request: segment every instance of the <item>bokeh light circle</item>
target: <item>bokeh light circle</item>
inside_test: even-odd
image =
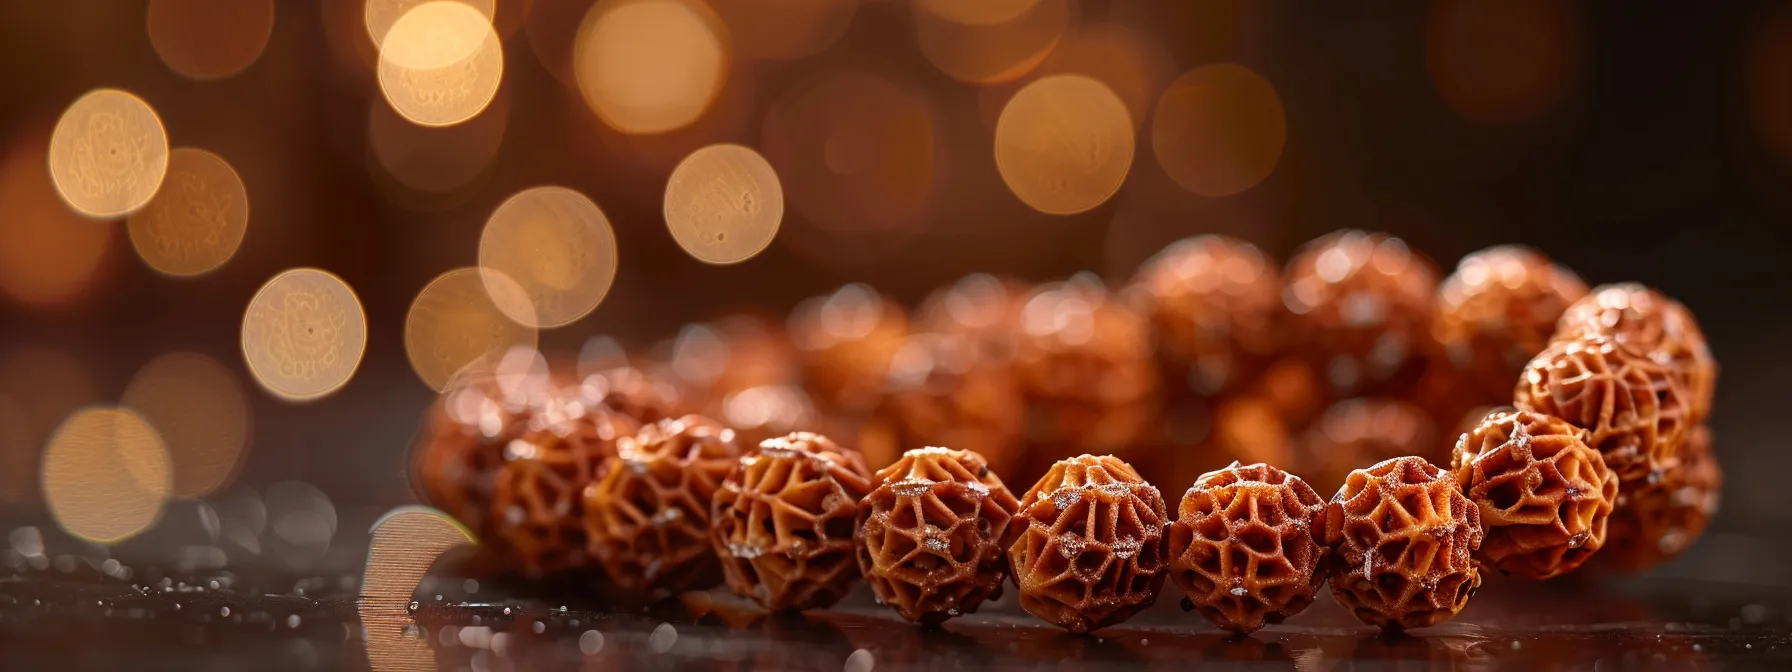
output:
[[[241,334],[241,347],[251,373],[265,390],[288,401],[303,401],[322,397],[344,386],[357,370],[366,346],[366,319],[362,305],[352,289],[337,276],[315,268],[300,268],[282,272],[265,283],[252,298],[245,313]]]
[[[220,267],[232,257],[242,243],[249,217],[248,195],[236,171],[221,157],[201,149],[180,147],[170,154],[168,173],[161,188],[149,204],[129,217],[127,227],[132,244],[140,258],[153,269],[175,277],[200,275]]]
[[[1066,74],[1043,77],[1022,88],[1007,104],[997,122],[995,133],[995,161],[1003,180],[1016,196],[1035,209],[1050,214],[1073,214],[1094,208],[1115,194],[1127,176],[1135,151],[1134,127],[1124,103],[1107,85],[1084,75]]]
[[[616,240],[607,217],[592,201],[574,190],[556,186],[542,186],[521,191],[498,206],[486,223],[479,244],[479,267],[499,274],[488,275],[487,290],[496,306],[517,323],[533,328],[553,328],[571,323],[592,312],[608,293],[618,266]]]
[[[1001,0],[997,1],[935,0],[915,3],[913,15],[916,42],[923,55],[937,68],[953,78],[970,83],[991,84],[1012,81],[1035,69],[1050,56],[1072,24],[1072,0]]]
[[[51,135],[48,166],[58,194],[73,209],[88,216],[106,218],[127,214],[145,205],[155,195],[166,173],[169,156],[168,140],[160,118],[146,102],[131,93],[115,89],[97,89],[76,100],[64,111]]]
[[[537,342],[537,331],[509,318],[491,299],[486,286],[500,286],[507,296],[521,296],[522,292],[499,272],[472,268],[457,268],[436,277],[422,289],[412,302],[406,317],[404,336],[406,354],[413,370],[424,383],[438,391],[444,390],[457,374],[469,366],[495,366],[499,357],[514,347],[534,347]],[[524,298],[518,304],[525,310],[529,304]]]
[[[275,18],[274,0],[149,0],[146,21],[151,47],[170,69],[188,78],[201,81],[228,78],[245,70],[261,56],[271,36]]]
[[[367,35],[376,48],[382,46],[387,36],[400,19],[411,10],[432,0],[364,0],[362,7],[362,17]],[[467,6],[475,10],[491,23],[495,13],[494,0],[449,0]],[[519,0],[507,0],[514,3]]]
[[[43,448],[54,429],[76,410],[99,400],[99,392],[91,373],[81,360],[61,349],[28,346],[11,348],[0,354],[0,501],[15,503],[39,502],[37,488],[41,478],[40,459]]]
[[[460,123],[478,114],[490,104],[502,80],[504,67],[501,43],[488,18],[472,7],[452,0],[437,0],[412,7],[393,24],[380,47],[377,72],[382,93],[394,110],[412,122],[427,126],[442,126]]]
[[[664,199],[664,216],[671,234],[683,249],[697,259],[712,264],[732,264],[751,258],[767,247],[776,236],[784,211],[783,193],[776,172],[762,156],[750,148],[732,144],[710,145],[692,153],[675,168],[669,179]]]
[[[1286,143],[1286,120],[1283,105],[1273,86],[1249,68],[1235,64],[1217,64],[1196,68],[1175,79],[1159,100],[1151,123],[1152,147],[1158,163],[1175,182],[1193,194],[1214,197],[1242,192],[1264,180],[1278,163]]]
[[[243,390],[232,373],[214,358],[195,352],[173,352],[155,358],[136,373],[123,395],[122,405],[138,413],[159,431],[173,464],[173,496],[184,498],[202,498],[228,484],[244,460],[251,426],[251,411]]]
[[[1433,0],[1427,27],[1427,65],[1434,87],[1444,103],[1464,119],[1487,124],[1513,124],[1531,120],[1557,107],[1571,92],[1578,73],[1580,42],[1574,4],[1548,0]]]
[[[580,27],[573,50],[574,75],[585,101],[607,126],[631,135],[661,133],[688,126],[704,113],[719,93],[728,71],[726,30],[712,11],[698,0],[602,0],[591,8]]]
[[[100,543],[114,543],[132,537],[158,520],[172,490],[172,467],[160,434],[145,419],[128,409],[91,407],[75,412],[53,433],[42,457],[42,485],[46,503],[59,525],[73,536]]]
[[[117,230],[114,223],[85,218],[70,210],[58,195],[49,173],[44,168],[48,134],[39,129],[20,138],[0,161],[0,293],[23,305],[42,309],[67,305],[86,295],[94,285]]]
[[[382,101],[373,101],[369,106],[367,141],[370,158],[385,175],[404,187],[425,194],[446,194],[478,183],[481,178],[491,174],[494,161],[501,148],[509,119],[509,89],[500,89],[490,105],[473,118],[451,126],[421,126],[410,122]],[[441,199],[432,199],[427,202],[439,203]]]

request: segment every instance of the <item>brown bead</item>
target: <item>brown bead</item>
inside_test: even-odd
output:
[[[699,415],[645,425],[635,434],[617,439],[617,459],[605,462],[594,482],[584,492],[585,521],[591,554],[604,568],[611,581],[624,591],[666,593],[711,587],[720,581],[720,565],[709,542],[710,506],[716,488],[738,461],[741,452],[732,430]]]
[[[667,368],[675,375],[693,407],[704,408],[706,414],[718,418],[719,410],[713,407],[729,394],[754,387],[797,384],[800,380],[795,351],[778,322],[750,313],[726,316],[713,322],[685,326],[666,347]]]
[[[1145,263],[1127,293],[1150,321],[1166,369],[1165,386],[1209,397],[1233,388],[1262,370],[1281,344],[1280,318],[1286,312],[1281,299],[1281,279],[1278,269],[1256,247],[1247,242],[1216,235],[1204,235],[1176,241]]]
[[[560,379],[541,376],[513,376],[502,379],[487,373],[465,373],[451,381],[446,390],[426,412],[422,428],[412,450],[413,478],[423,500],[451,515],[483,538],[491,534],[489,515],[494,494],[496,474],[505,462],[504,448],[530,428],[530,421],[538,411],[563,403],[569,396],[559,387]]]
[[[929,295],[916,311],[916,331],[966,337],[975,341],[981,357],[1000,363],[1006,363],[1013,358],[1019,313],[1028,292],[1026,287],[1018,282],[982,273],[973,273]]]
[[[1325,503],[1303,479],[1266,464],[1241,465],[1235,461],[1229,467],[1202,475],[1182,497],[1176,521],[1169,526],[1171,576],[1186,593],[1195,610],[1222,629],[1249,634],[1270,623],[1279,623],[1309,606],[1326,580],[1325,549],[1314,536],[1323,533]]]
[[[1008,552],[1021,607],[1039,617],[1078,634],[1121,623],[1153,603],[1167,573],[1164,527],[1168,519],[1159,489],[1145,482],[1130,465],[1114,457],[1085,455],[1060,461],[1023,497],[1015,523],[1021,533]]]
[[[1689,424],[1703,423],[1711,409],[1718,369],[1702,331],[1689,310],[1682,304],[1640,284],[1625,283],[1598,287],[1567,310],[1559,322],[1556,341],[1589,336],[1608,336],[1620,346],[1633,354],[1644,356],[1669,369],[1679,378],[1687,396]]]
[[[503,447],[504,464],[495,475],[491,515],[493,540],[527,577],[588,568],[586,528],[583,519],[583,499],[585,490],[605,462],[615,458],[617,440],[636,431],[640,427],[633,419],[602,408],[587,410],[575,402],[542,411],[531,419],[529,430]]]
[[[1450,475],[1419,457],[1398,457],[1351,473],[1325,510],[1325,540],[1331,550],[1333,596],[1362,622],[1393,631],[1436,625],[1453,617],[1464,607],[1482,580],[1472,557],[1485,536],[1478,508],[1468,501]]]
[[[1287,356],[1278,359],[1268,367],[1251,387],[1254,394],[1271,402],[1286,423],[1293,427],[1303,427],[1326,408],[1330,398],[1328,391],[1307,361],[1299,357]]]
[[[1445,361],[1461,374],[1474,398],[1469,403],[1502,403],[1524,365],[1547,346],[1564,311],[1588,292],[1587,286],[1576,274],[1533,249],[1520,246],[1496,246],[1467,255],[1439,289],[1431,328]]]
[[[727,584],[736,594],[752,598],[769,611],[792,611],[828,607],[845,595],[860,576],[853,543],[857,504],[870,490],[870,475],[859,455],[818,434],[799,432],[765,441],[740,459],[716,491],[712,503],[710,541],[721,560]]]
[[[727,425],[735,429],[739,443],[744,446],[755,446],[768,439],[785,436],[793,432],[813,430],[821,425],[821,419],[808,394],[800,387],[793,385],[767,385],[747,388],[730,393],[719,400],[713,409]]]
[[[898,461],[875,474],[873,490],[857,506],[858,562],[878,601],[915,623],[936,624],[950,617],[974,612],[983,601],[999,595],[1007,570],[1005,551],[1019,533],[1011,523],[1020,503],[977,452],[931,447],[906,451]]]
[[[1241,395],[1226,399],[1214,410],[1212,444],[1225,461],[1247,461],[1253,463],[1286,464],[1294,458],[1294,444],[1288,424],[1284,421],[1273,404],[1265,399],[1248,395]]]
[[[1707,427],[1700,425],[1691,430],[1683,450],[1670,467],[1661,471],[1658,478],[1623,483],[1609,522],[1606,547],[1596,556],[1596,563],[1622,571],[1641,571],[1678,556],[1699,538],[1719,508],[1723,477],[1722,469],[1711,447],[1711,434]]]
[[[1618,476],[1606,466],[1600,454],[1585,443],[1586,432],[1558,418],[1525,411],[1504,411],[1491,414],[1475,429],[1463,435],[1456,445],[1452,468],[1457,484],[1479,509],[1487,534],[1475,558],[1482,566],[1527,579],[1541,580],[1575,570],[1605,544],[1608,519],[1619,491]]]
[[[1678,454],[1688,426],[1688,397],[1678,378],[1668,368],[1619,346],[1611,337],[1593,335],[1557,341],[1529,363],[1514,393],[1515,407],[1558,417],[1591,433],[1586,442],[1601,453],[1607,464],[1626,482],[1638,480],[1667,467]]]
[[[1290,260],[1285,274],[1284,303],[1292,313],[1292,345],[1339,396],[1384,394],[1397,397],[1408,391],[1422,369],[1423,355],[1431,346],[1429,330],[1438,275],[1433,262],[1408,248],[1402,240],[1382,233],[1344,230],[1311,241]]]
[[[644,424],[684,416],[685,408],[682,391],[670,381],[653,378],[638,368],[625,366],[598,371],[584,378],[578,391],[581,400],[589,404],[600,404]]]
[[[794,310],[789,321],[790,338],[799,353],[805,384],[818,406],[831,413],[859,414],[869,411],[881,397],[890,361],[908,333],[907,317],[902,308],[864,284],[848,284],[828,295],[807,300]]]
[[[1399,400],[1358,398],[1345,400],[1332,405],[1307,431],[1303,445],[1302,468],[1312,475],[1312,483],[1323,491],[1334,492],[1342,485],[1351,471],[1397,457],[1413,455],[1441,465],[1448,462],[1450,445],[1441,440],[1428,414],[1416,405]]]
[[[985,456],[996,471],[1008,474],[1018,462],[1027,406],[1010,367],[983,359],[972,336],[936,333],[910,336],[891,362],[888,392],[862,433],[861,448],[870,466],[879,469],[896,461],[903,446],[926,445],[958,446]]]
[[[1092,275],[1079,275],[1067,281],[1041,286],[1030,295],[1022,310],[1015,365],[1022,388],[1036,411],[1029,421],[1029,441],[1047,447],[1052,458],[1086,452],[1122,452],[1136,445],[1155,422],[1158,373],[1154,364],[1148,323],[1142,316],[1121,302]]]

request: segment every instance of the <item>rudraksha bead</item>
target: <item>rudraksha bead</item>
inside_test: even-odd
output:
[[[1026,415],[1026,405],[1010,367],[983,359],[974,338],[964,334],[932,333],[912,335],[892,360],[887,394],[861,432],[861,449],[872,468],[881,468],[894,462],[902,454],[901,446],[930,445],[955,446],[978,452],[998,473],[1009,473],[1019,463],[1021,441]]]
[[[1336,402],[1308,429],[1302,447],[1304,454],[1299,462],[1303,470],[1311,474],[1313,484],[1324,491],[1336,492],[1351,471],[1397,457],[1414,455],[1437,464],[1448,464],[1449,445],[1441,440],[1429,415],[1416,405],[1399,400],[1358,398]]]
[[[1451,619],[1464,607],[1482,581],[1472,557],[1485,536],[1478,507],[1467,500],[1450,475],[1419,457],[1398,457],[1351,473],[1325,510],[1325,541],[1331,548],[1331,587],[1335,598],[1363,622],[1393,631],[1430,626]]]
[[[1602,285],[1567,309],[1559,323],[1555,339],[1562,340],[1594,335],[1607,336],[1631,353],[1644,356],[1668,368],[1680,379],[1687,396],[1689,424],[1703,423],[1711,409],[1718,369],[1702,331],[1689,310],[1682,304],[1638,283]]]
[[[1250,395],[1241,395],[1225,399],[1214,411],[1211,444],[1224,459],[1219,461],[1233,461],[1274,464],[1286,464],[1292,461],[1294,454],[1294,444],[1288,424],[1280,415],[1276,406],[1268,400]]]
[[[1330,399],[1329,392],[1307,361],[1296,356],[1284,356],[1271,364],[1251,387],[1254,394],[1271,402],[1286,423],[1292,427],[1304,427],[1326,408]]]
[[[676,418],[684,414],[685,407],[681,390],[669,381],[656,379],[637,368],[625,366],[598,371],[584,378],[579,387],[580,399],[589,405],[600,404],[643,423],[652,423],[664,419]]]
[[[907,317],[902,308],[864,284],[848,284],[826,296],[813,298],[798,306],[789,320],[790,337],[799,352],[806,387],[819,407],[830,413],[860,414],[870,410],[881,396],[890,361],[908,333]]]
[[[1607,542],[1595,560],[1599,564],[1622,571],[1641,571],[1678,556],[1698,539],[1719,507],[1724,474],[1711,447],[1711,432],[1701,424],[1692,429],[1680,455],[1655,479],[1625,483],[1619,493],[1608,525]]]
[[[1150,321],[1157,341],[1158,353],[1166,367],[1165,388],[1184,388],[1197,395],[1210,396],[1232,389],[1261,370],[1281,345],[1281,277],[1275,265],[1250,243],[1217,235],[1202,235],[1173,243],[1144,264],[1127,293]]]
[[[1290,260],[1285,275],[1284,302],[1291,312],[1291,337],[1294,350],[1304,356],[1338,396],[1384,395],[1401,396],[1415,382],[1431,343],[1429,330],[1438,275],[1433,262],[1408,248],[1402,240],[1385,234],[1346,229],[1311,241]]]
[[[983,273],[973,273],[929,295],[916,311],[915,331],[968,337],[976,343],[981,356],[995,363],[1005,363],[1012,359],[1015,346],[1016,326],[1027,291],[1026,287],[1018,282]]]
[[[542,371],[537,375],[494,376],[487,370],[470,368],[454,378],[445,391],[426,412],[422,428],[412,450],[413,480],[423,500],[457,519],[483,538],[491,535],[490,516],[494,492],[494,477],[506,461],[504,447],[529,429],[531,419],[541,410],[562,405],[573,396],[564,385],[572,382]]]
[[[1007,569],[1005,552],[1019,532],[1011,523],[1020,503],[975,451],[930,447],[907,451],[901,458],[875,475],[873,490],[857,505],[858,563],[879,601],[915,623],[936,624],[948,618],[975,611],[984,600],[999,596]]]
[[[1564,311],[1588,292],[1587,286],[1576,274],[1537,251],[1523,246],[1496,246],[1466,256],[1439,289],[1431,329],[1445,361],[1461,375],[1474,398],[1469,403],[1502,403],[1524,365],[1547,346]]]
[[[1110,294],[1096,277],[1084,274],[1063,282],[1041,286],[1030,295],[1022,310],[1015,365],[1024,392],[1034,405],[1034,415],[1029,420],[1029,441],[1044,448],[1050,459],[1085,452],[1120,452],[1134,446],[1155,421],[1158,374],[1153,359],[1148,323],[1142,316]]]
[[[1575,570],[1605,544],[1608,519],[1619,491],[1618,476],[1607,467],[1599,453],[1583,442],[1588,433],[1558,418],[1526,411],[1495,412],[1457,442],[1452,467],[1457,484],[1479,509],[1487,534],[1475,557],[1482,566],[1527,579],[1542,580]]]
[[[798,432],[765,441],[740,459],[716,491],[712,502],[710,541],[721,560],[727,585],[737,594],[752,598],[769,611],[793,611],[828,607],[845,595],[860,576],[853,541],[857,504],[870,491],[869,474],[857,452],[844,448],[820,434]]]
[[[666,348],[665,357],[669,368],[678,379],[692,406],[702,408],[712,417],[719,417],[719,410],[714,407],[727,395],[750,388],[773,385],[795,385],[801,381],[795,351],[781,327],[773,321],[751,313],[743,313],[724,317],[709,323],[686,325]]]
[[[1249,634],[1271,623],[1279,623],[1309,606],[1326,580],[1325,549],[1315,537],[1323,534],[1325,503],[1306,481],[1266,464],[1241,465],[1234,461],[1229,467],[1202,475],[1181,499],[1177,519],[1169,528],[1171,578],[1189,595],[1183,606],[1193,608],[1221,629]]]
[[[1602,454],[1607,464],[1626,483],[1641,480],[1668,467],[1678,453],[1689,425],[1687,394],[1672,371],[1647,357],[1619,346],[1610,336],[1591,335],[1558,340],[1528,364],[1513,395],[1516,408],[1555,416],[1590,432],[1587,443]]]
[[[802,388],[794,385],[766,385],[741,389],[722,397],[715,405],[715,411],[726,424],[736,430],[738,442],[744,446],[755,446],[768,439],[785,436],[793,432],[813,430],[821,425],[822,421],[809,396]]]
[[[583,520],[583,493],[604,463],[615,458],[617,439],[634,433],[640,425],[629,417],[602,408],[586,409],[578,401],[570,401],[544,409],[531,418],[529,430],[503,448],[504,465],[495,473],[491,520],[496,544],[526,576],[532,577],[585,568],[588,563],[586,529]]]
[[[660,420],[616,441],[617,459],[606,461],[583,496],[590,551],[614,584],[625,591],[667,594],[708,587],[720,581],[720,565],[708,540],[711,501],[720,482],[737,463],[741,452],[732,430],[702,416],[686,416],[676,420]]]
[[[1159,489],[1145,482],[1129,464],[1111,456],[1085,455],[1060,461],[1024,495],[1015,522],[1021,533],[1008,552],[1021,607],[1041,618],[1075,633],[1086,633],[1122,622],[1153,603],[1165,577],[1168,562],[1163,535],[1167,516]]]

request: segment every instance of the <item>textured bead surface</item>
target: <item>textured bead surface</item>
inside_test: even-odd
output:
[[[486,379],[485,384],[462,382],[449,388],[426,413],[412,456],[415,483],[424,501],[456,518],[482,538],[491,533],[489,516],[497,472],[504,463],[504,447],[525,432],[537,400],[530,398],[507,398],[492,381]]]
[[[1385,234],[1344,229],[1310,242],[1291,259],[1285,273],[1284,303],[1291,312],[1293,348],[1310,362],[1318,374],[1340,396],[1404,393],[1422,369],[1423,353],[1429,348],[1431,316],[1438,277],[1434,263],[1409,249],[1402,240]]]
[[[752,598],[770,611],[803,610],[831,606],[847,593],[860,576],[854,550],[854,521],[859,500],[870,490],[869,475],[859,455],[818,434],[799,432],[765,441],[740,459],[716,491],[711,507],[711,542],[722,563],[727,585],[737,594]]]
[[[1331,548],[1331,589],[1338,602],[1364,623],[1395,631],[1430,626],[1447,620],[1459,613],[1482,581],[1472,557],[1484,538],[1479,509],[1467,500],[1450,475],[1418,457],[1400,457],[1352,472],[1326,508],[1325,541]]]
[[[930,625],[975,610],[987,599],[998,596],[1007,573],[1006,551],[1019,529],[1010,525],[1020,504],[1000,479],[975,452],[931,447],[907,451],[901,458],[875,475],[873,489],[858,505],[858,562],[879,601],[911,621]]]
[[[1429,416],[1420,408],[1408,402],[1389,399],[1359,399],[1341,401],[1329,407],[1306,432],[1300,467],[1311,476],[1311,483],[1322,491],[1336,492],[1351,471],[1397,457],[1414,455],[1439,464],[1449,462],[1449,445],[1441,440]]]
[[[1547,346],[1565,309],[1588,293],[1588,287],[1577,275],[1535,250],[1520,246],[1497,246],[1465,256],[1456,269],[1440,286],[1431,329],[1445,359],[1465,381],[1473,403],[1502,403],[1523,366]]]
[[[1699,425],[1709,415],[1714,394],[1718,368],[1701,329],[1689,310],[1682,304],[1640,284],[1623,283],[1598,287],[1567,310],[1559,321],[1556,340],[1573,339],[1589,336],[1607,336],[1629,352],[1647,357],[1668,368],[1680,379],[1687,395],[1688,422]]]
[[[584,492],[585,519],[591,552],[614,584],[627,591],[670,593],[709,587],[720,581],[720,567],[708,538],[711,500],[717,487],[741,456],[732,430],[697,415],[646,425],[633,435],[618,438],[616,459],[605,462],[595,480]]]
[[[1690,431],[1685,447],[1672,465],[1662,471],[1658,479],[1624,483],[1619,492],[1616,506],[1610,518],[1606,546],[1596,557],[1597,563],[1623,571],[1641,571],[1676,557],[1692,545],[1704,532],[1710,520],[1718,512],[1724,474],[1711,448],[1711,432],[1702,424]]]
[[[1171,578],[1187,593],[1190,605],[1219,628],[1248,634],[1301,611],[1311,604],[1326,578],[1325,549],[1315,536],[1323,534],[1324,502],[1304,480],[1264,463],[1245,466],[1235,462],[1230,467],[1202,475],[1182,497],[1176,521],[1169,526]]]
[[[1261,370],[1280,346],[1280,318],[1286,312],[1281,303],[1281,280],[1279,271],[1253,244],[1214,234],[1176,241],[1144,264],[1127,293],[1151,322],[1161,357],[1167,366],[1166,388],[1181,386],[1198,395],[1214,395],[1232,388]]]
[[[537,577],[552,573],[584,569],[588,566],[587,537],[583,517],[583,493],[604,463],[615,458],[617,440],[636,431],[639,426],[632,418],[602,409],[584,410],[575,402],[556,409],[548,409],[532,417],[529,431],[506,444],[503,450],[504,463],[495,476],[491,516],[493,540],[526,576]]]
[[[1168,563],[1164,534],[1167,516],[1161,494],[1126,463],[1114,457],[1085,455],[1058,462],[1022,499],[1015,523],[1021,534],[1008,551],[1021,606],[1038,617],[1078,634],[1121,623],[1153,603],[1165,577]]]
[[[1477,427],[1462,435],[1456,446],[1452,466],[1456,482],[1479,509],[1487,534],[1475,557],[1482,566],[1527,579],[1546,579],[1575,570],[1604,545],[1608,520],[1619,491],[1618,476],[1607,467],[1599,453],[1584,442],[1586,432],[1558,418],[1525,411],[1504,411],[1490,414]]]
[[[1647,357],[1622,348],[1610,337],[1596,335],[1558,340],[1528,364],[1513,395],[1516,408],[1555,416],[1590,432],[1587,443],[1602,454],[1608,466],[1627,482],[1648,478],[1668,467],[1677,455],[1689,426],[1686,392],[1670,370]]]

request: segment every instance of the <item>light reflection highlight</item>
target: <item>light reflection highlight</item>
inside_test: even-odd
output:
[[[45,501],[59,525],[73,536],[100,543],[116,543],[138,534],[158,520],[172,490],[172,467],[159,433],[142,417],[124,408],[90,407],[74,413],[53,434],[44,452],[41,473]]]

